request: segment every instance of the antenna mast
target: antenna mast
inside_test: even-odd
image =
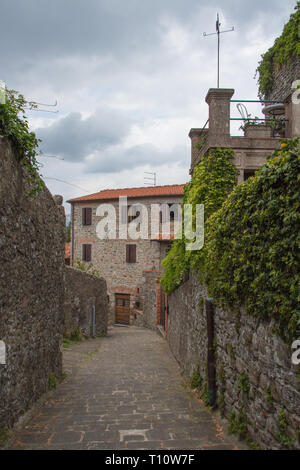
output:
[[[220,82],[220,34],[227,33],[225,32],[230,32],[234,31],[234,27],[230,28],[232,29],[221,31],[220,28],[221,24],[219,20],[219,14],[217,13],[216,29],[216,33],[208,33],[208,35],[205,31],[203,34],[204,37],[208,36],[217,35],[218,39],[218,50],[217,69],[217,88],[219,88]]]

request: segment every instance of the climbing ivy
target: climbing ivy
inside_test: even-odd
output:
[[[258,80],[259,88],[259,96],[261,100],[271,91],[273,83],[273,72],[274,68],[279,67],[290,62],[293,57],[300,54],[300,2],[298,1],[295,7],[295,13],[291,14],[289,22],[286,24],[280,37],[276,39],[274,44],[266,53],[262,55],[262,59],[259,63],[257,70],[259,76]]]
[[[164,271],[161,282],[166,292],[170,293],[180,284],[183,273],[191,268],[197,275],[200,281],[207,285],[209,295],[214,298],[216,303],[233,312],[244,306],[248,314],[267,320],[274,319],[274,331],[289,344],[300,335],[299,290],[299,260],[298,251],[300,239],[300,138],[282,141],[281,146],[255,174],[241,185],[234,187],[235,174],[230,165],[229,154],[218,149],[217,154],[223,160],[219,170],[213,170],[209,163],[214,159],[213,153],[197,167],[191,182],[186,190],[184,201],[193,202],[204,202],[206,211],[205,232],[205,241],[203,249],[186,253],[184,249],[184,239],[176,242],[163,262]],[[224,190],[222,205],[221,187]],[[224,164],[223,175],[221,169]]]
[[[219,208],[237,183],[237,176],[238,172],[235,167],[233,161],[233,153],[232,149],[225,149],[217,148],[211,150],[201,158],[200,162],[195,166],[191,181],[185,186],[183,204],[192,204],[194,208],[198,204],[204,204],[205,212],[205,222]],[[186,241],[183,234],[182,239],[178,239],[173,242],[172,247],[167,256],[163,262],[164,271],[161,282],[165,292],[170,293],[176,289],[180,284],[184,276],[190,268],[193,261],[193,252],[185,251],[185,245]]]
[[[288,343],[299,335],[300,317],[298,308],[299,294],[299,260],[298,256],[300,215],[300,189],[299,185],[300,171],[300,142],[298,138],[282,143],[282,148],[274,153],[272,158],[256,172],[255,176],[238,186],[229,196],[220,210],[212,215],[207,223],[205,248],[199,259],[197,269],[208,286],[209,293],[222,305],[229,309],[235,306],[245,305],[247,313],[269,320],[274,319],[276,332]]]
[[[40,191],[45,186],[39,174],[39,166],[37,161],[37,157],[39,153],[38,148],[40,140],[36,138],[36,134],[30,131],[27,119],[25,113],[25,109],[28,104],[23,95],[14,90],[7,90],[5,92],[5,103],[0,105],[0,136],[9,139],[13,146],[17,156],[18,160],[24,162],[28,182],[30,186],[29,194],[34,194]],[[36,107],[33,103],[29,103],[32,108]]]

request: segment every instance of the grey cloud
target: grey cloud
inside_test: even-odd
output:
[[[86,162],[85,171],[87,173],[115,173],[140,167],[150,164],[153,167],[158,167],[169,163],[171,165],[176,163],[182,166],[187,166],[188,162],[189,154],[186,147],[182,146],[178,146],[174,149],[167,151],[162,151],[151,144],[141,144],[125,149],[112,147],[103,152],[99,152],[95,159],[90,162]]]
[[[12,53],[15,61],[19,59],[28,66],[33,65],[38,60],[45,60],[77,54],[92,55],[114,55],[120,59],[135,54],[139,51],[147,52],[159,46],[160,34],[159,20],[164,16],[174,18],[184,24],[193,24],[193,20],[198,22],[193,26],[200,30],[205,27],[214,29],[214,17],[208,14],[208,10],[223,11],[229,21],[234,20],[242,24],[247,23],[251,27],[250,22],[265,19],[266,25],[279,15],[274,12],[290,12],[296,2],[292,0],[275,0],[269,1],[252,0],[250,4],[239,0],[213,0],[209,2],[196,0],[154,0],[150,1],[132,0],[53,0],[2,0],[0,21],[1,43],[7,46],[1,50],[2,60],[10,59]],[[205,11],[205,15],[198,15],[201,10]]]
[[[57,120],[51,125],[45,128],[40,128],[36,130],[37,137],[42,140],[40,147],[44,153],[59,155],[70,161],[83,161],[86,156],[93,152],[101,150],[107,147],[121,142],[129,131],[131,124],[130,118],[118,112],[102,109],[84,120],[80,112],[73,112],[66,116]]]

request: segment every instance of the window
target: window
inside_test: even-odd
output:
[[[82,225],[92,225],[92,208],[83,208],[82,211]]]
[[[244,170],[244,181],[245,181],[249,178],[255,175],[255,171],[257,170]]]
[[[136,205],[128,206],[121,206],[121,224],[125,224],[129,223],[137,218],[141,215],[141,211],[136,209],[138,209],[138,204],[134,204]]]
[[[129,263],[136,263],[136,245],[126,245],[126,262]]]
[[[91,261],[91,251],[92,245],[88,244],[83,244],[82,247],[82,260],[85,261]]]
[[[168,220],[168,215],[169,213],[170,222],[175,222],[173,221],[178,220],[178,211],[177,207],[172,207],[172,206],[177,203],[169,203],[167,204],[168,208],[166,207],[161,210],[159,215],[160,217],[160,222],[161,224],[167,222]],[[176,211],[176,216],[175,214]]]
[[[140,211],[136,211],[134,207],[133,209],[133,206],[129,206],[128,211],[131,215],[128,215],[128,223],[129,223],[133,220],[134,220],[138,217],[140,216]],[[132,214],[134,211],[134,215]]]

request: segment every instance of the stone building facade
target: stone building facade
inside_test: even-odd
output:
[[[175,210],[181,202],[183,195],[184,185],[174,185],[113,190],[105,190],[92,195],[70,200],[71,206],[71,222],[72,226],[71,235],[71,264],[78,260],[87,264],[92,263],[106,281],[109,298],[110,323],[116,322],[125,323],[142,323],[143,302],[142,287],[145,278],[144,273],[148,271],[160,272],[161,264],[169,248],[178,220],[175,211],[170,212],[170,223],[165,211],[175,203]],[[115,238],[98,237],[101,228],[99,224],[105,219],[107,213],[104,204],[108,204],[116,223]],[[127,197],[126,216],[122,221],[123,213],[119,201],[120,197]],[[121,225],[126,222],[128,226],[128,232],[124,236]],[[136,228],[136,234],[131,232],[131,227]],[[113,221],[111,227],[115,227]]]

